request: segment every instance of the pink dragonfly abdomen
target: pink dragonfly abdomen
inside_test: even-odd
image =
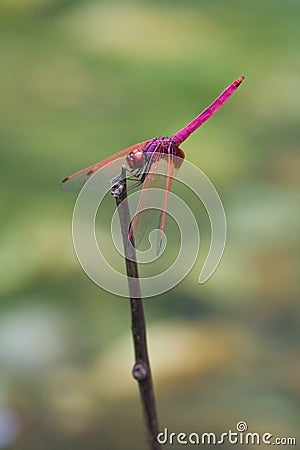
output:
[[[186,140],[191,134],[211,117],[231,96],[242,82],[244,80],[244,76],[241,76],[225,89],[213,102],[198,115],[195,119],[182,129],[175,134],[172,139],[175,142],[179,144]]]

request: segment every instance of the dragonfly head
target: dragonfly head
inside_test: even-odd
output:
[[[139,149],[135,149],[129,153],[126,158],[126,161],[130,169],[138,169],[144,167],[145,163],[145,155],[143,151]]]

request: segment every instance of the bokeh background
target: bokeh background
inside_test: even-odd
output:
[[[202,207],[191,197],[191,208],[199,212],[203,245],[195,268],[177,288],[145,303],[149,343],[161,429],[177,432],[225,432],[244,419],[252,432],[270,432],[277,437],[298,437],[300,380],[299,343],[299,99],[299,24],[300,4],[296,0],[160,1],[2,0],[0,4],[1,49],[0,80],[1,191],[0,278],[0,447],[19,450],[146,449],[137,387],[130,374],[133,359],[128,302],[99,289],[84,273],[78,263],[72,246],[71,219],[77,193],[59,191],[59,181],[70,173],[102,159],[133,143],[161,135],[171,135],[194,117],[237,77],[244,73],[247,78],[231,101],[183,146],[189,160],[202,169],[215,185],[224,203],[228,224],[227,246],[220,266],[211,280],[202,286],[196,282],[210,242],[208,220]],[[170,234],[170,246],[177,244]]]

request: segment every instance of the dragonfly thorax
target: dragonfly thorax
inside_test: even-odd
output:
[[[172,138],[171,138],[163,136],[162,137],[156,138],[151,139],[149,142],[149,147],[150,147],[148,151],[151,151],[151,147],[157,148],[160,148],[161,150],[171,148],[169,147],[173,145],[177,146],[178,145],[174,142],[173,142]]]
[[[174,152],[178,146],[178,144],[174,142],[171,138],[165,137],[158,137],[160,138],[155,138],[151,139],[145,147],[144,150],[145,155],[146,153],[147,159],[151,158],[151,157],[153,153],[162,154],[169,154]]]

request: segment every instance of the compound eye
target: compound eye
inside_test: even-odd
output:
[[[137,149],[136,149],[129,154],[126,159],[127,161],[128,166],[132,169],[135,169],[143,167],[145,163],[145,157],[143,152]]]

